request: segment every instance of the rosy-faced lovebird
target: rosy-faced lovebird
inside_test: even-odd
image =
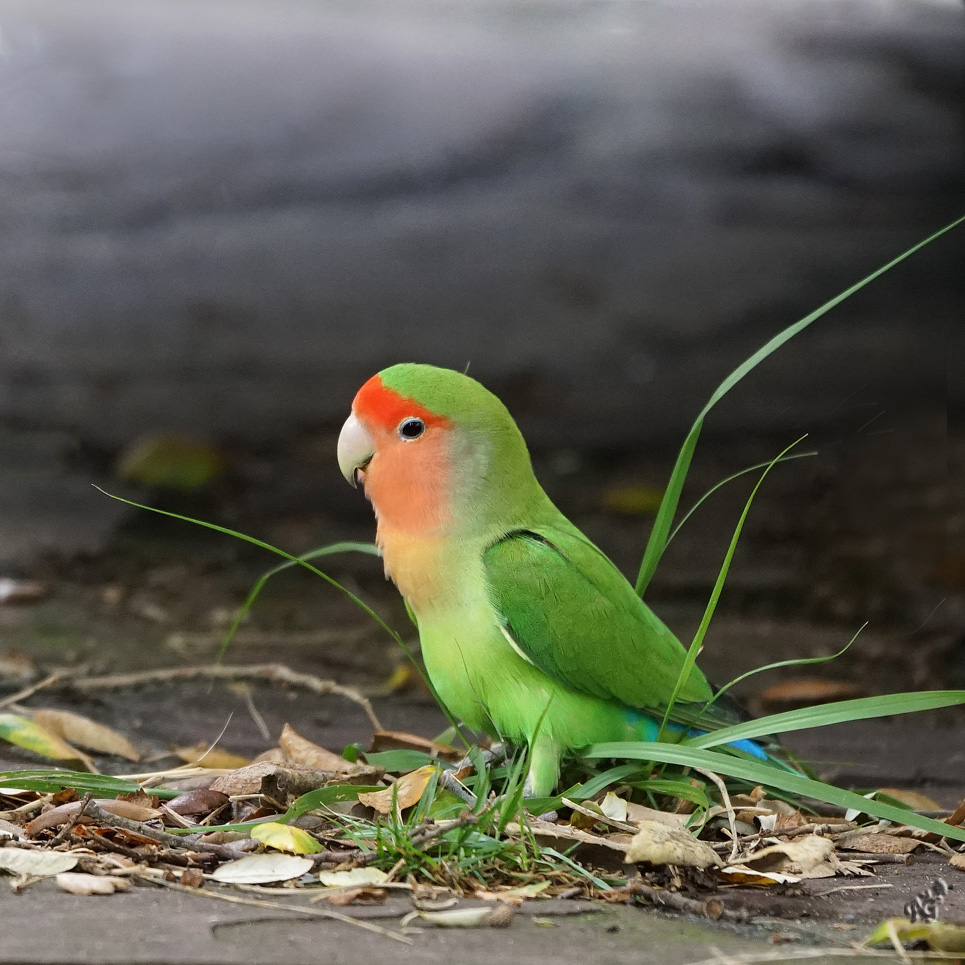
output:
[[[416,618],[426,669],[436,691],[451,713],[470,727],[530,750],[526,795],[549,796],[558,782],[561,756],[595,742],[655,740],[686,655],[682,644],[641,599],[612,562],[555,507],[536,480],[525,441],[503,402],[476,381],[458,372],[422,364],[397,364],[370,378],[358,392],[337,443],[341,473],[354,485],[361,483],[377,517],[377,537],[387,576],[395,583]],[[705,732],[742,720],[739,705],[723,698],[706,707],[715,692],[695,666],[672,709],[663,737],[676,740],[692,725]],[[739,741],[734,749],[759,758],[770,757],[754,742]]]

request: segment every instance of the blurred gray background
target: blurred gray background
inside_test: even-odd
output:
[[[660,487],[692,417],[734,365],[774,333],[965,211],[965,13],[952,0],[691,0],[687,2],[365,0],[0,0],[0,571],[104,590],[118,581],[168,587],[168,608],[130,604],[134,616],[187,624],[244,594],[242,578],[185,611],[194,578],[164,584],[156,547],[131,560],[128,512],[90,489],[91,480],[116,488],[116,456],[144,433],[175,432],[214,444],[233,467],[226,483],[179,507],[275,538],[292,550],[373,530],[367,507],[343,485],[334,462],[333,439],[359,384],[381,366],[405,359],[465,367],[499,393],[518,417],[552,496],[632,572],[652,517],[612,509],[614,484]],[[733,647],[745,646],[749,632],[802,649],[831,650],[868,617],[879,619],[880,653],[917,654],[922,633],[940,648],[920,679],[964,677],[962,513],[948,474],[961,452],[947,437],[948,363],[962,356],[965,231],[953,232],[829,315],[763,365],[712,414],[697,460],[695,488],[770,456],[807,430],[821,455],[784,473],[763,501],[723,605],[738,613]],[[674,549],[654,584],[655,600],[699,608],[745,494],[741,491]],[[0,644],[33,640],[35,621],[0,615]],[[179,546],[165,559],[187,567],[195,550]],[[156,502],[165,496],[134,488],[127,493]]]

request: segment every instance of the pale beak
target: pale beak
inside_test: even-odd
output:
[[[337,445],[337,455],[339,466],[343,475],[352,486],[357,488],[360,481],[364,479],[363,471],[374,454],[375,446],[371,435],[353,413],[345,422],[340,433]]]

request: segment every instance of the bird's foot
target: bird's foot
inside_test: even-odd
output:
[[[474,809],[478,802],[478,797],[462,784],[456,776],[456,771],[443,771],[439,773],[438,786],[443,788],[449,791],[464,801],[470,809]]]
[[[500,743],[494,743],[487,749],[481,751],[482,759],[484,763],[487,767],[494,763],[501,763],[506,760],[507,752],[504,744]],[[468,755],[455,764],[454,770],[457,773],[474,768],[473,761]]]

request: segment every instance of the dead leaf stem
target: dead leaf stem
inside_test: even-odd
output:
[[[90,801],[86,807],[86,814],[100,824],[110,827],[116,827],[142,836],[170,848],[186,848],[213,853],[223,859],[231,860],[241,856],[237,850],[226,846],[200,841],[197,835],[176,836],[169,833],[151,828],[140,822],[114,815]]]

